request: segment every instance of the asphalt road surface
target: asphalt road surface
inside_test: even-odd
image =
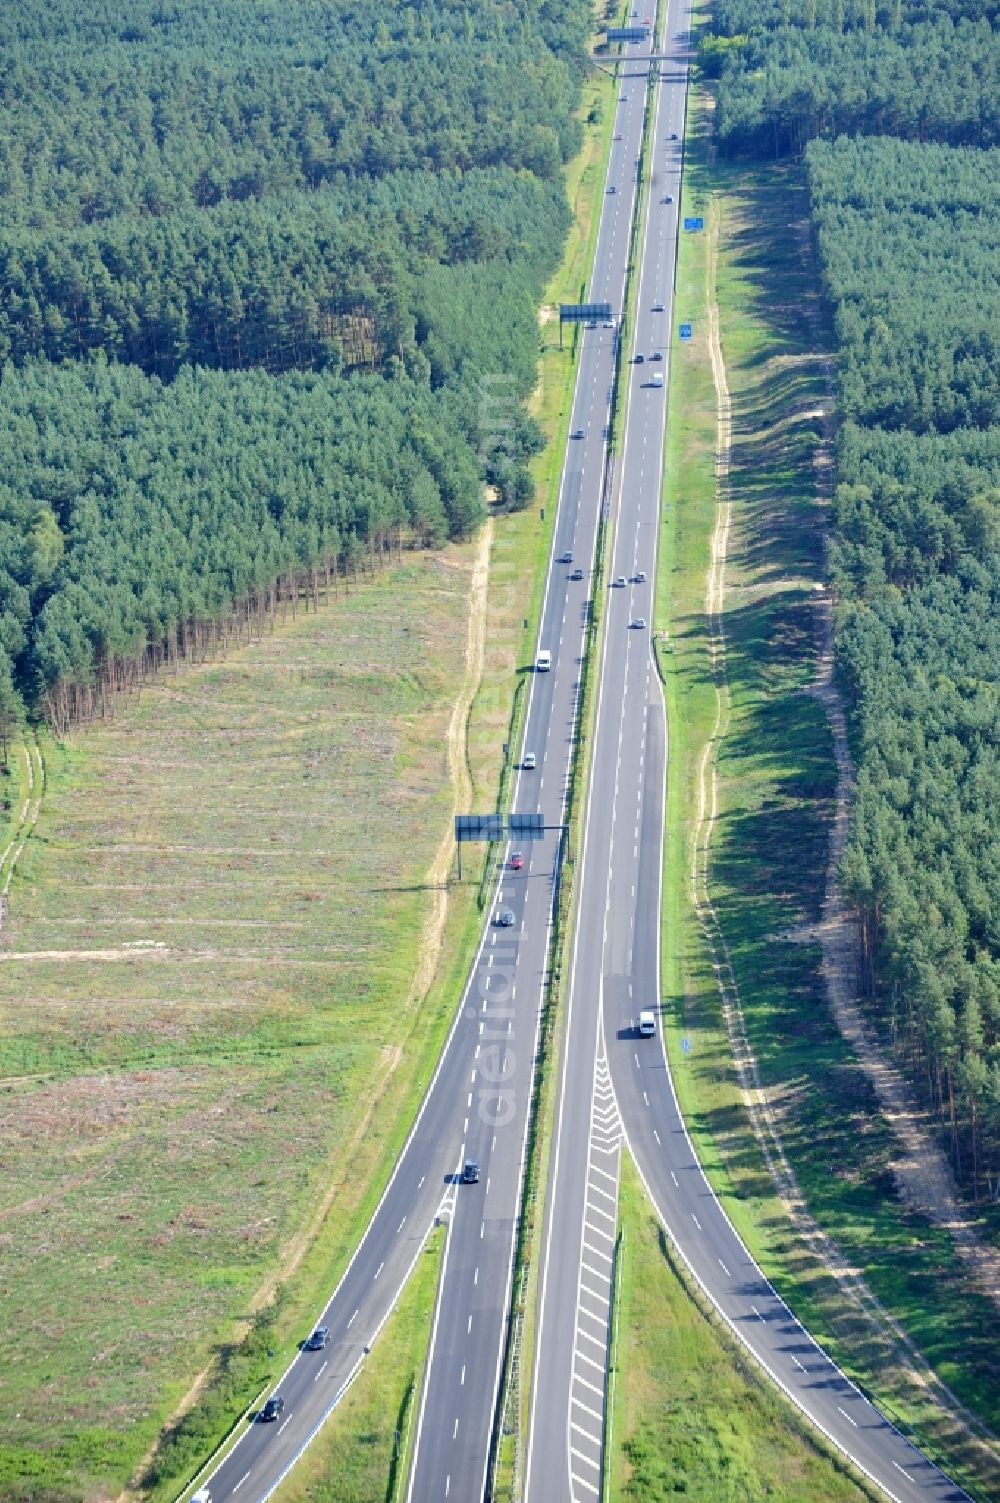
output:
[[[588,799],[551,1178],[544,1230],[541,1294],[526,1481],[526,1503],[597,1503],[605,1435],[605,1380],[615,1246],[618,1158],[626,1140],[663,1222],[684,1261],[738,1339],[816,1426],[892,1498],[904,1503],[963,1499],[967,1495],[897,1432],[840,1372],[791,1313],[744,1247],[701,1170],[679,1112],[660,1031],[660,893],[667,738],[664,706],[646,629],[634,624],[652,617],[665,419],[665,392],[648,388],[649,371],[669,372],[677,225],[686,84],[689,5],[669,0],[657,90],[650,201],[643,243],[625,439],[614,505],[616,527],[611,576],[625,579],[625,588],[610,590]],[[658,1026],[654,1038],[638,1037],[638,1013],[653,1008]],[[648,362],[655,350],[665,355],[662,364]]]

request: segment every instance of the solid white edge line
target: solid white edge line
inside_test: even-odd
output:
[[[271,1497],[311,1443],[358,1376],[365,1360],[365,1353],[359,1358],[329,1405],[294,1455],[265,1493],[261,1495],[259,1503],[266,1503]],[[386,1311],[368,1342],[368,1348],[372,1348],[385,1323],[394,1310],[424,1246],[428,1234],[433,1227],[432,1220],[419,1244],[402,1283],[393,1298],[393,1302]],[[206,1485],[216,1473],[214,1471],[201,1485]],[[231,1450],[219,1465],[221,1466],[232,1452]],[[188,1492],[186,1487],[180,1497]]]
[[[513,1233],[505,1296],[502,1308],[505,1312],[504,1319],[504,1339],[499,1345],[491,1413],[495,1417],[501,1379],[503,1360],[506,1348],[506,1335],[510,1311],[510,1302],[518,1233],[521,1217],[521,1200],[526,1164],[528,1135],[531,1119],[530,1103],[526,1115],[518,1177],[518,1189],[517,1204],[513,1224]],[[556,541],[565,493],[565,486],[568,468],[564,461],[561,477],[555,517],[554,517],[548,569],[542,605],[540,612],[535,658],[545,629],[545,614],[551,582],[556,565]],[[554,916],[554,899],[557,887],[553,884],[553,900],[550,904],[546,928],[543,973],[539,988],[539,1000],[544,1000],[548,962]],[[525,731],[522,745],[526,746],[530,723],[535,683],[533,673],[528,705],[525,717]],[[595,523],[594,542],[591,549],[590,570],[594,572],[596,541],[599,532],[601,507],[599,494]],[[577,369],[573,397],[570,409],[571,416],[575,409],[584,362],[581,354]],[[598,228],[598,238],[587,296],[592,296],[602,228]],[[537,1055],[543,1020],[543,1007],[538,1006],[535,1039],[535,1055]],[[570,780],[568,775],[564,784],[561,808],[561,823],[565,823],[565,814],[569,793]],[[482,1493],[485,1494],[492,1446],[487,1447],[483,1472]],[[525,1493],[527,1496],[527,1480],[531,1454],[533,1427],[529,1431],[528,1454],[525,1476]],[[573,695],[572,706],[573,722],[577,724],[579,709],[579,693]],[[605,423],[605,436],[601,451],[605,464],[607,451],[610,423]],[[521,772],[519,768],[513,796],[515,804],[520,784]],[[611,170],[611,154],[609,151],[605,183]],[[413,1454],[415,1463],[417,1452],[415,1440]],[[602,204],[601,223],[603,228],[604,204]],[[570,749],[569,755],[570,767],[573,753]],[[585,642],[586,624],[583,629],[583,639]],[[555,855],[558,861],[558,847]],[[603,482],[603,462],[601,472]]]
[[[418,1440],[423,1421],[430,1384],[430,1377],[441,1309],[443,1304],[442,1296],[445,1285],[454,1219],[454,1215],[457,1210],[457,1200],[455,1200],[453,1214],[448,1218],[445,1250],[436,1293],[435,1307],[431,1333],[425,1363],[417,1425],[414,1432],[412,1458],[406,1496],[407,1503],[411,1503],[416,1470],[415,1465]]]

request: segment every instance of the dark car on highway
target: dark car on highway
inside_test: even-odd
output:
[[[480,1177],[479,1161],[475,1159],[467,1159],[464,1164],[462,1175],[463,1182],[469,1184],[478,1182]]]
[[[311,1334],[304,1344],[304,1349],[310,1351],[322,1350],[328,1345],[330,1334],[329,1328],[324,1326],[318,1326]]]
[[[267,1400],[259,1413],[258,1418],[260,1422],[271,1422],[276,1420],[284,1410],[285,1404],[283,1397],[276,1395]]]

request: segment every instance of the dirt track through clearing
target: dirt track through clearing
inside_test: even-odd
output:
[[[453,789],[454,813],[469,806],[472,790],[466,742],[469,713],[481,679],[485,655],[489,569],[494,527],[491,518],[482,527],[470,583],[470,604],[467,633],[465,676],[450,718],[447,735],[448,760]],[[455,853],[454,831],[450,826],[445,833],[428,873],[427,884],[435,889],[435,898],[418,950],[417,965],[406,1003],[407,1009],[425,996],[431,985],[439,963],[448,906],[447,876]]]
[[[858,1000],[859,938],[856,921],[849,912],[839,884],[839,868],[848,836],[854,780],[843,705],[834,683],[833,621],[830,600],[817,601],[818,631],[817,676],[809,691],[825,709],[833,738],[837,772],[835,811],[831,832],[822,920],[808,937],[818,939],[823,952],[823,971],[829,1004],[838,1027],[874,1091],[897,1144],[891,1167],[901,1199],[949,1232],[957,1252],[971,1272],[978,1287],[1000,1312],[1000,1253],[981,1239],[964,1211],[950,1163],[927,1127],[912,1091],[864,1019]]]
[[[37,739],[33,733],[22,745],[26,761],[28,790],[13,837],[0,855],[0,876],[2,880],[0,887],[0,931],[2,929],[7,907],[9,890],[16,866],[26,843],[33,832],[38,819],[45,790],[46,772]],[[9,858],[5,878],[2,870]]]

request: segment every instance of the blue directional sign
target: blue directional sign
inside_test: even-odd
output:
[[[691,1042],[689,1037],[686,1036],[682,1038],[681,1044],[682,1052],[685,1054],[689,1054],[691,1050]]]
[[[504,820],[501,814],[467,814],[455,816],[455,838],[458,843],[470,841],[495,841],[503,838],[504,830]]]
[[[578,304],[560,304],[560,322],[601,321],[609,321],[612,317],[612,309],[610,301]]]
[[[689,322],[684,322],[679,325],[679,336],[682,341],[690,341],[693,336],[693,325]]]
[[[683,227],[685,231],[693,232],[703,230],[704,226],[704,218],[701,216],[693,216],[689,217],[685,217],[683,221]]]
[[[620,41],[629,42],[642,42],[649,36],[650,26],[643,24],[630,26],[610,27],[605,30],[608,42]]]
[[[539,812],[524,812],[518,813],[512,812],[509,816],[509,832],[511,837],[522,839],[543,839],[544,831],[543,815]]]

